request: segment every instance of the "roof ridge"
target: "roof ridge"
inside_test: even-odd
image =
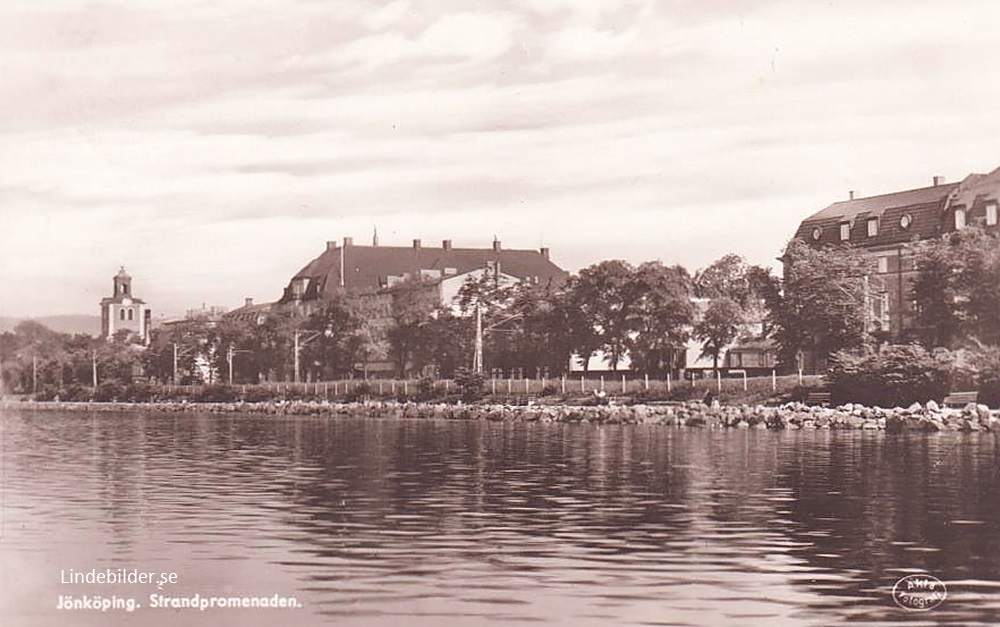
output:
[[[958,182],[944,183],[905,190],[890,192],[868,196],[861,196],[835,202],[830,206],[845,203],[849,203],[864,200],[874,199],[887,196],[891,196],[932,189],[937,188],[953,188],[959,186],[962,182]]]

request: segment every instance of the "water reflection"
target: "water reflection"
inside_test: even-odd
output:
[[[288,618],[296,624],[316,623],[464,625],[487,623],[742,625],[758,623],[824,625],[855,621],[964,624],[994,620],[1000,610],[1000,475],[996,437],[990,434],[886,436],[880,433],[720,431],[639,426],[563,425],[190,415],[79,415],[7,413],[0,420],[3,475],[0,615],[28,625],[39,622],[175,624],[180,616],[149,611],[130,616],[71,616],[54,612],[59,570],[132,564],[180,573],[176,594],[280,593],[300,597],[306,606]],[[894,606],[888,593],[897,578],[924,569],[949,583],[949,600],[930,615],[912,615]],[[182,616],[184,624],[274,624],[274,615],[240,610]]]

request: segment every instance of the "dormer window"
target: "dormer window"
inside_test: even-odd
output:
[[[877,235],[878,231],[879,223],[878,218],[871,218],[867,220],[867,233],[868,237],[873,237]]]
[[[955,229],[958,230],[963,229],[966,225],[966,212],[964,208],[956,208],[954,214],[954,221]]]
[[[840,241],[848,241],[850,238],[850,225],[847,221],[840,224]]]
[[[900,217],[900,221],[899,223],[901,228],[905,230],[909,228],[912,222],[912,218],[910,214],[905,214]]]
[[[819,241],[821,237],[822,233],[822,229],[818,226],[813,228],[812,233],[812,239],[815,241]]]
[[[998,207],[996,203],[986,205],[986,225],[991,226],[996,226],[998,223]]]

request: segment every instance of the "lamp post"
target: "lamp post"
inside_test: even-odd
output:
[[[320,336],[330,337],[333,335],[331,327],[327,327],[325,330],[313,332],[304,337],[301,330],[297,329],[294,332],[294,382],[298,384],[301,380],[300,373],[300,352],[303,347]]]

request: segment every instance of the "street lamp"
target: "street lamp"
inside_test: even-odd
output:
[[[333,333],[332,328],[328,327],[325,330],[313,332],[302,338],[302,330],[296,329],[294,332],[294,382],[299,383],[301,378],[300,375],[300,352],[303,347],[320,336],[332,337]]]

